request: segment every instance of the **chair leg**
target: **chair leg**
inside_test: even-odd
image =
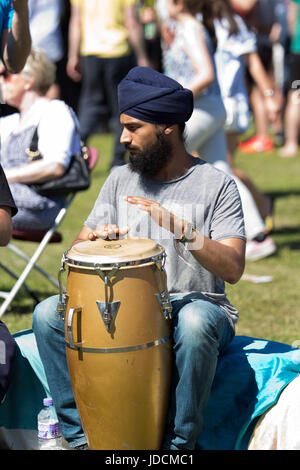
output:
[[[51,282],[55,287],[59,288],[59,285],[57,280],[56,280],[37,264],[35,264],[34,263],[33,268],[40,272],[40,274],[41,274]],[[30,256],[29,258],[24,252],[14,245],[10,243],[9,243],[7,247],[16,254],[20,257],[27,262],[31,261],[30,260]]]
[[[62,208],[57,216],[53,225],[47,232],[40,243],[33,255],[29,260],[25,268],[15,284],[5,299],[0,308],[0,318],[1,318],[25,281],[30,272],[36,265],[38,259],[47,245],[53,234],[59,225],[62,221],[66,213],[68,208],[73,200],[76,194],[72,194],[69,199],[66,205]],[[37,270],[44,272],[46,275],[46,272],[40,268]],[[45,276],[48,277],[48,275]]]
[[[28,293],[33,299],[37,304],[39,302],[39,298],[36,295],[28,286],[24,281],[24,287]],[[0,267],[9,275],[16,280],[18,280],[18,276],[15,273],[5,266],[0,262]],[[9,294],[8,292],[0,291],[0,297],[7,298]]]
[[[53,234],[52,230],[47,232],[39,246],[33,255],[20,276],[15,284],[4,301],[0,308],[0,319],[2,315],[3,315],[14,298],[25,281],[27,277],[37,261],[41,254],[48,241]]]

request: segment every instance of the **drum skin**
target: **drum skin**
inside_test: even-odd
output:
[[[154,263],[120,268],[111,278],[108,283],[109,301],[121,301],[112,329],[107,331],[96,301],[105,301],[105,291],[104,282],[95,270],[69,265],[66,293],[68,297],[65,319],[67,361],[75,400],[90,450],[121,450],[160,449],[165,431],[170,393],[172,362],[172,345],[170,320],[166,319],[155,295],[164,289],[164,283],[158,266]],[[70,309],[78,307],[72,319],[72,338],[74,345],[70,347],[69,334],[67,322]]]

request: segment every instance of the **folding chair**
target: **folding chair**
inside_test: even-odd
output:
[[[60,210],[52,226],[47,231],[35,230],[13,230],[12,239],[33,242],[37,242],[38,246],[31,257],[27,256],[22,250],[10,242],[7,246],[12,252],[27,263],[20,277],[11,269],[0,262],[0,266],[5,272],[17,281],[9,292],[0,291],[0,296],[5,299],[0,308],[0,318],[5,312],[22,286],[26,289],[27,293],[33,298],[35,302],[39,302],[39,300],[34,292],[28,286],[25,282],[26,279],[33,268],[36,270],[51,283],[59,289],[58,281],[37,264],[39,258],[49,243],[59,243],[63,240],[61,233],[57,231],[77,193],[70,193],[66,199],[65,205]],[[94,169],[99,157],[98,150],[94,147],[89,147],[89,153],[88,164],[91,171]]]

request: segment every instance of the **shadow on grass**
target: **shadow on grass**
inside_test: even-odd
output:
[[[287,248],[292,251],[300,251],[300,226],[294,226],[292,227],[286,227],[274,228],[271,235],[278,236],[278,239],[276,240],[276,244],[279,250]]]
[[[276,227],[274,228],[273,233],[279,235],[279,234],[286,235],[291,235],[296,234],[300,236],[300,226],[292,226],[290,227],[286,226],[284,227],[276,228]]]
[[[264,191],[265,196],[269,196],[275,200],[281,198],[291,196],[300,196],[300,188],[299,190],[291,189],[293,190],[289,190],[283,191],[285,190],[277,191]]]
[[[32,314],[37,304],[49,297],[53,295],[57,294],[57,292],[45,291],[35,291],[36,299],[35,301],[26,291],[22,289],[18,294],[10,305],[5,313],[10,313],[19,315],[23,315]]]
[[[276,244],[279,250],[279,251],[286,248],[290,250],[291,251],[300,251],[300,242],[286,242],[280,243],[282,242],[277,242]]]

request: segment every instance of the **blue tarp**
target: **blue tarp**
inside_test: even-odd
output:
[[[205,408],[204,415],[203,431],[200,435],[197,442],[198,448],[210,450],[246,449],[250,438],[258,418],[278,401],[281,391],[300,374],[300,349],[294,348],[286,344],[260,339],[243,336],[236,336],[231,344],[226,350],[225,354],[219,358],[217,369],[210,398]]]
[[[286,344],[260,339],[243,336],[236,336],[226,351],[219,359],[215,378],[213,384],[211,395],[204,412],[203,430],[198,438],[197,445],[198,449],[217,450],[246,449],[254,427],[258,418],[278,401],[281,391],[300,374],[300,349],[296,349]],[[45,396],[49,396],[49,389],[32,330],[25,330],[14,335],[18,348],[13,380],[6,398],[0,409],[0,425],[9,429],[36,429],[37,423],[37,415],[42,406],[42,401]]]
[[[43,398],[49,396],[49,389],[44,370],[38,351],[34,335],[32,330],[24,330],[13,335],[17,344],[17,350],[14,365],[14,372],[9,390],[3,403],[0,408],[0,425],[8,429],[37,429],[37,416],[43,405]]]

